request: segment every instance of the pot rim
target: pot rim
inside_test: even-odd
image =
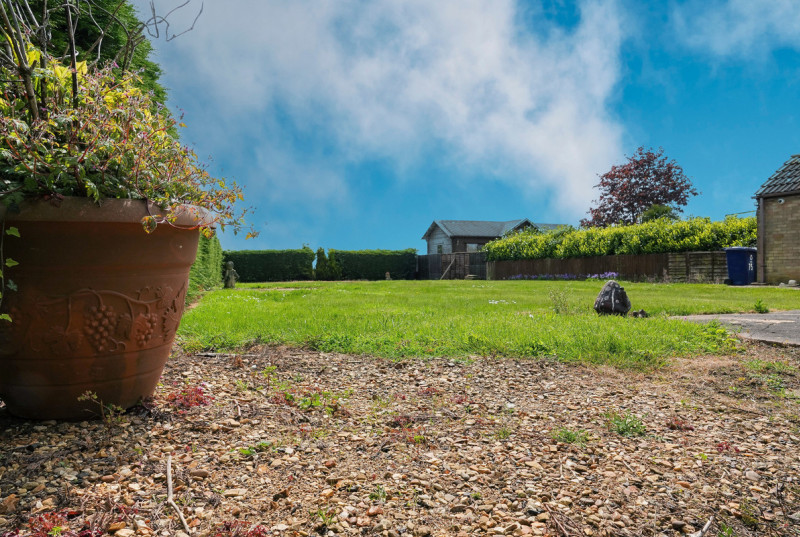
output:
[[[142,220],[148,216],[163,217],[169,213],[155,204],[141,199],[128,199],[102,198],[99,204],[89,198],[66,196],[60,200],[28,199],[22,201],[17,208],[11,208],[0,202],[0,220],[11,220],[19,222],[48,222],[125,223],[141,224]],[[194,228],[203,226],[213,227],[214,220],[210,211],[201,207],[190,205],[184,205],[175,210],[176,220],[169,225]]]

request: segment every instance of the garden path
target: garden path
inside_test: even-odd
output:
[[[683,318],[694,322],[708,322],[716,320],[729,327],[740,330],[739,337],[771,343],[778,343],[796,346],[800,346],[800,310],[792,310],[788,311],[778,311],[761,314],[756,313],[732,314],[692,315]]]

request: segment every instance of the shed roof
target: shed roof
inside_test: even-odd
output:
[[[783,194],[791,192],[800,192],[800,154],[795,154],[780,167],[760,188],[756,193],[754,197],[760,197]]]
[[[554,224],[535,224],[526,218],[506,221],[485,221],[463,220],[435,220],[429,227],[421,239],[427,239],[437,226],[449,237],[479,237],[494,238],[499,237],[510,231],[524,227],[532,226],[542,230],[552,229],[559,226]]]

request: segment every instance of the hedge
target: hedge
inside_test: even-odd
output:
[[[711,251],[733,246],[756,246],[757,226],[755,217],[745,218],[729,217],[722,221],[713,222],[708,218],[696,218],[680,221],[662,219],[636,225],[581,229],[564,228],[544,233],[529,230],[514,234],[488,243],[484,248],[490,261],[553,258],[564,258],[627,254],[671,253],[694,251]]]
[[[187,302],[193,299],[202,291],[212,289],[221,285],[222,279],[222,249],[218,237],[214,236],[210,238],[205,237],[201,233],[198,247],[196,259],[190,270],[189,279],[189,284],[187,294]]]
[[[305,245],[302,249],[276,250],[256,250],[224,251],[224,262],[233,261],[235,269],[239,275],[239,281],[246,282],[309,280],[313,278],[313,263],[316,253]]]
[[[385,275],[388,271],[392,279],[415,279],[416,273],[416,249],[411,248],[403,250],[369,250],[349,251],[329,249],[328,254],[328,263],[334,265],[337,275],[346,280],[385,280]]]

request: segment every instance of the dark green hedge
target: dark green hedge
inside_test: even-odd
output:
[[[333,263],[342,280],[352,280],[364,279],[369,280],[384,280],[386,272],[390,273],[392,279],[414,279],[416,271],[416,249],[396,250],[370,250],[348,251],[329,249],[328,254],[328,264]]]
[[[190,300],[197,296],[201,291],[212,289],[220,285],[222,280],[222,249],[218,237],[214,236],[210,238],[201,235],[198,246],[197,256],[195,261],[191,268],[189,276],[189,285],[187,295],[187,300]]]
[[[239,275],[239,281],[246,282],[309,280],[313,278],[313,263],[315,256],[315,252],[306,246],[301,249],[280,250],[238,251],[224,251],[224,262],[233,261],[235,269]]]

